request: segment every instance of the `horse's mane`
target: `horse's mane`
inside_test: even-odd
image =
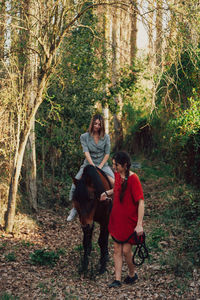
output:
[[[90,179],[94,186],[97,193],[98,198],[104,191],[105,190],[101,179],[99,173],[97,172],[97,168],[91,165],[87,165],[84,169],[82,178],[90,178]]]
[[[101,194],[105,190],[99,174],[98,174],[97,170],[94,166],[90,165],[87,165],[84,169],[83,174],[81,178],[76,186],[76,188],[74,192],[74,196],[73,198],[78,202],[79,202],[81,213],[82,215],[86,215],[91,212],[95,204],[94,201],[90,201],[88,192],[87,187],[88,184],[92,184],[94,186],[95,194],[95,198],[99,198]]]
[[[107,181],[110,188],[111,190],[112,188],[112,186],[110,181],[106,173],[101,169],[97,167],[95,168],[104,176]]]

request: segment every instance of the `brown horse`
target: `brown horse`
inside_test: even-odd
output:
[[[76,187],[73,197],[73,201],[74,205],[78,212],[80,221],[82,227],[83,233],[83,245],[84,251],[83,266],[83,272],[87,271],[89,261],[88,258],[91,252],[92,248],[92,235],[94,227],[94,222],[98,222],[100,225],[100,233],[98,241],[99,246],[101,251],[100,264],[100,268],[99,272],[104,273],[106,269],[106,264],[108,260],[108,235],[109,237],[108,227],[109,217],[111,209],[111,201],[108,200],[104,201],[100,201],[100,194],[111,188],[110,182],[103,171],[91,165],[87,165],[84,169],[83,174],[80,180],[74,179],[74,183]]]

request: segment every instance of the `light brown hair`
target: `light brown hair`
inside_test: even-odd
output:
[[[88,131],[89,131],[90,135],[94,134],[93,133],[94,124],[96,120],[99,120],[100,122],[101,127],[100,127],[99,131],[99,135],[100,137],[104,137],[105,133],[105,125],[104,118],[99,114],[97,114],[93,116],[90,123]]]

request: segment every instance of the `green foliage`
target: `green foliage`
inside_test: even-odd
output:
[[[186,108],[188,104],[187,99],[191,97],[193,93],[193,89],[197,89],[199,86],[199,80],[198,76],[200,67],[200,52],[191,45],[185,50],[181,54],[178,60],[171,65],[167,66],[164,71],[158,87],[157,100],[157,104],[164,105],[170,109],[174,109],[175,103],[180,103],[182,108]]]
[[[172,165],[174,171],[174,175],[187,180],[188,183],[198,184],[200,181],[200,118],[199,83],[197,79],[198,60],[191,68],[192,60],[191,55],[185,53],[182,58],[183,60],[180,66],[179,72],[183,72],[183,74],[174,74],[175,70],[176,70],[174,65],[173,73],[170,67],[170,75],[178,76],[176,84],[176,88],[167,86],[168,92],[165,88],[164,82],[168,81],[161,81],[158,90],[157,106],[152,115],[147,117],[143,124],[140,124],[139,119],[137,120],[140,130],[145,128],[145,123],[149,125],[149,132],[145,137],[140,133],[139,135],[137,126],[132,126],[132,139],[131,134],[127,136],[128,143],[133,142],[129,149],[137,149],[138,145],[142,145],[139,149],[140,151],[145,152],[145,144],[140,142],[143,140],[150,141],[147,154],[150,154],[152,158],[160,156],[159,157]],[[192,83],[187,83],[183,80],[182,76],[185,76],[185,80],[192,80]],[[178,91],[179,96],[173,95],[173,90]],[[172,98],[167,103],[168,96]],[[166,72],[169,72],[169,69],[166,68]],[[139,139],[135,139],[137,135]]]
[[[159,259],[161,266],[178,276],[185,278],[192,275],[193,269],[200,266],[200,246],[199,248],[200,233],[199,229],[200,223],[200,213],[199,190],[178,180],[173,180],[171,172],[171,168],[169,164],[163,163],[156,161],[155,162],[143,160],[141,174],[148,183],[151,178],[155,184],[153,190],[149,184],[150,191],[145,191],[145,200],[147,197],[147,206],[146,211],[155,225],[150,227],[147,236],[147,245],[150,251],[151,259],[154,258]]]
[[[191,277],[192,272],[194,267],[192,263],[191,262],[187,260],[185,256],[183,256],[183,253],[180,253],[180,249],[173,249],[173,251],[169,251],[165,256],[161,258],[161,264],[167,266],[169,270],[175,274],[175,276],[184,277],[184,278]]]
[[[30,254],[30,261],[32,264],[39,265],[45,265],[54,266],[57,262],[59,259],[59,254],[53,251],[48,251],[44,249],[38,249],[40,250],[35,250],[34,252]]]
[[[147,240],[147,244],[150,250],[162,251],[162,250],[159,245],[159,244],[164,238],[168,236],[168,232],[161,227],[156,228],[152,229],[151,233],[148,237]]]
[[[16,261],[16,256],[14,252],[11,252],[5,255],[6,260],[10,262],[15,261]]]
[[[200,104],[199,97],[194,90],[194,95],[189,100],[188,98],[189,108],[182,110],[178,110],[176,118],[169,120],[166,130],[166,138],[168,143],[169,151],[168,155],[171,162],[176,170],[178,175],[180,176],[182,172],[182,177],[186,178],[188,182],[197,183],[200,181]]]
[[[34,245],[32,242],[23,240],[21,242],[22,246],[29,248],[29,247]]]
[[[116,98],[119,94],[123,99],[123,103],[125,104],[132,95],[134,90],[137,78],[137,74],[140,70],[133,64],[132,66],[124,67],[120,72],[119,80],[113,85],[109,82],[108,92],[105,96],[104,102],[107,103],[111,112],[116,113],[119,109],[119,107],[116,102]]]
[[[148,160],[143,160],[142,165],[142,169],[143,177],[147,180],[151,179],[152,180],[156,180],[160,178],[166,178],[172,175],[172,167],[168,164],[165,163],[160,160],[159,159],[159,163],[156,159],[153,165],[152,160],[150,164]],[[168,184],[167,182],[166,184]]]
[[[66,249],[60,248],[57,250],[57,254],[60,256],[61,254],[62,256],[66,255]]]
[[[181,185],[183,186],[174,187],[174,190],[166,195],[167,204],[163,210],[156,215],[156,218],[162,221],[167,227],[173,238],[177,251],[176,255],[172,253],[168,253],[165,259],[167,265],[168,263],[175,273],[180,275],[182,273],[191,272],[194,266],[200,266],[200,246],[199,248],[200,233],[198,229],[200,225],[200,213],[199,192],[192,189],[186,185]],[[174,259],[178,255],[179,259]]]
[[[124,148],[129,152],[133,154],[137,154],[142,152],[147,154],[151,151],[153,146],[152,142],[152,136],[150,122],[150,113],[152,110],[152,92],[150,80],[150,76],[148,67],[148,63],[145,57],[143,57],[134,61],[131,67],[121,70],[118,86],[120,92],[120,96],[123,100],[122,115],[122,122],[123,132],[125,137],[124,142]],[[113,95],[115,96],[115,92]]]
[[[137,116],[136,120],[128,129],[124,143],[125,147],[127,151],[133,154],[138,154],[142,152],[143,153],[147,155],[152,151],[153,146],[152,129],[147,118],[145,117],[137,117],[141,113],[137,112],[136,111],[133,115]]]
[[[4,242],[0,244],[0,250],[4,250],[6,248],[7,244],[8,243]]]
[[[1,293],[0,296],[0,300],[15,300],[19,299],[19,297],[14,296],[5,292],[6,293]]]
[[[105,70],[106,65],[101,52],[103,40],[95,38],[102,33],[97,31],[97,20],[91,9],[77,22],[77,26],[64,40],[58,56],[58,63],[56,71],[56,75],[52,75],[46,97],[46,101],[42,104],[39,112],[37,116],[36,135],[37,133],[37,146],[39,190],[39,200],[42,204],[43,199],[48,199],[48,204],[53,205],[57,203],[66,205],[69,191],[72,181],[71,176],[75,176],[84,158],[80,142],[80,135],[87,131],[91,117],[95,111],[94,104],[104,98],[104,93],[103,87],[106,81]],[[84,4],[89,6],[90,2]]]
[[[84,245],[80,244],[73,249],[78,252],[84,251],[83,250],[83,246]]]
[[[173,166],[174,175],[186,179],[188,183],[198,184],[200,180],[200,118],[199,89],[199,80],[200,58],[198,45],[188,45],[182,51],[182,52],[172,64],[170,58],[166,56],[166,64],[162,70],[162,73],[156,73],[154,77],[155,87],[157,84],[155,109],[151,115],[146,114],[146,124],[149,124],[151,139],[151,143],[147,154],[153,158],[158,156]],[[137,145],[141,143],[140,152],[145,150],[141,140],[145,138],[140,134],[138,140],[134,137],[139,134],[135,125],[132,128],[132,144],[131,149],[137,149]],[[130,142],[131,138],[129,134],[128,141]],[[145,139],[149,140],[149,134]],[[144,124],[139,128],[144,128]]]
[[[168,129],[171,134],[172,143],[174,143],[178,138],[178,142],[182,148],[183,147],[188,143],[188,141],[192,135],[197,135],[199,131],[200,127],[200,104],[199,97],[195,91],[194,89],[193,93],[194,93],[193,97],[189,98],[188,100],[189,108],[184,110],[178,109],[180,110],[176,112],[177,117],[169,121],[168,125]],[[196,140],[195,148],[198,148],[199,144]]]

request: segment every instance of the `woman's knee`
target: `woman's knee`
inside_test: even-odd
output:
[[[132,249],[131,245],[127,244],[126,244],[124,245],[123,246],[123,250],[122,248],[123,254],[126,258],[127,257],[132,256]]]
[[[122,245],[115,243],[114,246],[114,255],[117,256],[122,256]]]

